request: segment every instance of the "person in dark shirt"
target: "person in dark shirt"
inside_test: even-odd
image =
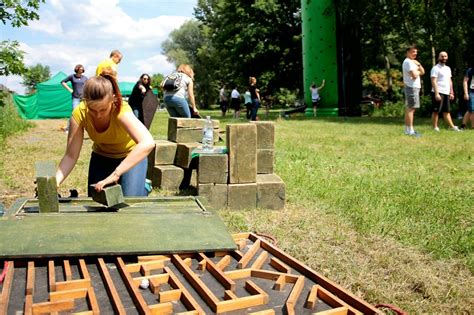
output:
[[[252,104],[251,115],[250,119],[253,121],[257,121],[257,113],[260,106],[260,91],[257,87],[256,85],[257,81],[255,77],[251,77],[249,78],[249,82],[250,84],[249,89],[251,96]]]
[[[70,75],[61,81],[62,86],[71,93],[72,97],[72,110],[74,110],[79,104],[82,98],[84,85],[88,78],[83,74],[85,70],[84,69],[83,65],[79,64],[75,66],[74,71],[75,73]],[[66,83],[71,81],[72,88]],[[69,121],[68,125],[65,130],[66,132],[69,128]]]
[[[132,109],[136,117],[144,124],[143,107],[143,100],[147,92],[152,89],[151,86],[151,77],[145,73],[140,76],[140,78],[135,85],[129,98],[128,102]]]

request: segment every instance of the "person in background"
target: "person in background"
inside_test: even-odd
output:
[[[233,110],[234,108],[234,114],[233,118],[236,119],[240,118],[240,113],[241,103],[240,94],[237,89],[237,86],[234,86],[233,90],[231,92],[231,103],[230,105]]]
[[[81,100],[83,92],[84,85],[88,78],[83,74],[85,70],[82,64],[77,64],[74,69],[74,74],[71,74],[61,81],[61,85],[72,94],[72,110],[74,110],[79,104]],[[69,127],[69,121],[68,124],[64,131],[68,131]],[[67,82],[71,83],[72,88],[68,86]]]
[[[221,109],[222,115],[222,117],[225,117],[229,103],[228,105],[228,98],[225,84],[223,84],[219,92],[219,104]]]
[[[313,80],[311,87],[310,85],[310,88],[312,100],[313,112],[313,116],[316,117],[317,107],[320,100],[320,96],[319,92],[323,87],[324,89],[325,81],[323,78],[321,86],[317,87],[316,86],[316,85]]]
[[[114,50],[110,53],[110,57],[100,62],[96,69],[96,76],[98,76],[105,70],[103,69],[108,69],[107,73],[112,74],[117,80],[118,74],[118,65],[121,61],[122,59],[122,55],[120,51],[118,50]]]
[[[453,131],[461,131],[453,124],[450,113],[450,101],[454,100],[453,86],[452,81],[452,76],[450,67],[446,65],[448,58],[448,53],[443,51],[439,53],[438,62],[431,70],[430,75],[432,87],[431,95],[432,97],[432,119],[434,132],[440,132],[438,124],[439,118],[439,113],[443,113],[443,117],[445,121]]]
[[[191,109],[197,116],[199,113],[196,105],[194,93],[194,70],[187,64],[180,64],[176,71],[179,75],[180,80],[178,89],[172,91],[164,90],[164,102],[170,117],[176,117],[191,118]],[[162,89],[166,78],[164,79],[161,85]]]
[[[249,85],[249,90],[251,94],[252,104],[251,115],[250,119],[253,121],[257,121],[257,115],[261,100],[260,99],[260,91],[257,87],[256,85],[257,81],[255,77],[250,77],[249,79],[250,87]]]
[[[425,71],[421,63],[416,60],[418,49],[412,45],[406,49],[406,57],[402,64],[403,80],[405,87],[405,134],[411,136],[420,136],[414,129],[414,114],[416,109],[420,107],[420,95],[421,83],[420,76],[424,75]]]
[[[128,102],[133,112],[138,119],[144,124],[143,105],[143,101],[146,93],[152,89],[151,84],[151,79],[148,74],[144,73],[140,77],[134,86],[131,94],[128,100]]]
[[[72,115],[66,150],[56,173],[56,179],[59,186],[67,178],[77,162],[82,147],[85,130],[93,142],[88,175],[88,196],[92,195],[92,188],[99,192],[106,186],[117,182],[121,184],[124,196],[146,196],[145,181],[147,169],[147,156],[155,146],[153,137],[144,125],[136,118],[128,104],[123,101],[117,82],[112,74],[105,71],[99,76],[94,76],[87,81],[84,87],[82,102],[77,106]]]
[[[465,128],[469,121],[471,122],[471,128],[474,128],[474,68],[473,66],[474,62],[471,62],[471,66],[466,71],[463,80],[463,92],[464,96],[463,97],[467,104],[467,110],[463,118],[461,129]]]
[[[244,104],[246,108],[246,118],[249,119],[250,119],[251,115],[252,102],[250,90],[249,92],[248,88],[244,94]]]

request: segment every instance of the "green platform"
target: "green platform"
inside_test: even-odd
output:
[[[108,209],[89,198],[77,198],[60,201],[59,213],[40,213],[37,199],[18,200],[0,220],[0,258],[21,258],[67,256],[76,255],[134,255],[232,250],[236,248],[235,243],[218,215],[205,209],[196,197],[165,197],[161,198],[125,198],[126,206],[118,210]]]

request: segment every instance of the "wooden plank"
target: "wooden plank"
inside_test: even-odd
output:
[[[291,273],[291,268],[280,260],[278,258],[272,257],[270,260],[270,265],[278,271],[280,272],[287,273]]]
[[[134,302],[137,309],[140,314],[152,314],[149,307],[138,290],[138,288],[133,285],[133,280],[131,276],[128,272],[124,263],[121,257],[117,257],[117,264],[118,270],[132,299]]]
[[[260,269],[263,265],[268,257],[268,253],[266,251],[262,251],[261,253],[252,265],[251,268],[254,269]]]
[[[137,258],[139,263],[143,263],[144,262],[161,260],[170,261],[170,257],[167,255],[149,255],[145,256],[138,256]]]
[[[70,265],[69,260],[64,260],[63,263],[64,272],[64,276],[66,281],[71,281],[72,279],[72,273]]]
[[[72,310],[75,306],[74,300],[58,300],[60,301],[49,302],[37,303],[33,304],[32,309],[32,311],[33,315],[45,314],[49,314],[53,312],[63,312]]]
[[[26,295],[25,298],[24,310],[23,315],[30,315],[32,314],[33,296],[31,295]]]
[[[315,314],[322,315],[347,315],[349,311],[349,309],[345,307],[338,307],[340,308],[335,308],[335,309],[318,312]]]
[[[254,256],[260,248],[260,241],[258,238],[251,247],[238,262],[238,268],[243,269],[241,268],[245,268],[250,261]]]
[[[253,295],[262,295],[264,298],[264,304],[267,304],[269,299],[269,297],[267,293],[262,289],[256,285],[253,281],[249,280],[247,280],[245,284],[245,288],[247,291],[248,292]]]
[[[35,265],[34,261],[30,261],[28,262],[27,273],[27,278],[26,282],[25,295],[32,295],[34,294],[35,276]]]
[[[90,279],[90,276],[88,271],[87,266],[84,259],[79,259],[79,264],[81,275],[83,279]]]
[[[56,290],[55,265],[53,260],[49,260],[51,261],[48,261],[48,280],[49,290],[50,292],[54,292]]]
[[[298,279],[294,285],[292,290],[287,300],[286,305],[287,311],[289,315],[291,315],[296,314],[295,309],[296,303],[304,287],[305,276],[299,276]]]
[[[225,272],[226,276],[230,278],[231,279],[235,280],[245,278],[251,277],[252,271],[251,269],[241,269],[239,270],[233,270]]]
[[[238,296],[236,294],[229,290],[225,290],[224,295],[224,300],[227,300],[238,299]]]
[[[363,313],[354,308],[347,303],[342,300],[324,288],[318,285],[318,289],[317,293],[319,298],[327,304],[331,306],[336,308],[341,307],[347,308],[351,313],[352,314],[363,314]]]
[[[231,262],[231,256],[229,255],[225,255],[220,261],[216,263],[216,267],[223,271]]]
[[[173,307],[172,303],[168,302],[164,303],[162,303],[151,305],[149,306],[150,312],[150,314],[157,315],[168,314],[172,314],[173,312]]]
[[[111,303],[115,313],[121,315],[126,314],[126,312],[119,295],[116,289],[107,267],[103,259],[99,257],[98,262],[99,268],[98,268],[102,278],[108,295],[111,301]]]
[[[266,310],[258,311],[256,312],[248,313],[248,315],[274,315],[275,313],[276,312],[272,309],[268,309]]]
[[[215,312],[218,314],[226,312],[244,309],[256,306],[264,305],[265,297],[261,295],[251,295],[253,296],[248,296],[236,299],[224,301],[219,302]]]
[[[2,291],[1,290],[0,301],[0,314],[7,314],[10,296],[13,282],[14,270],[14,262],[12,261],[8,261],[8,264],[6,274],[3,280]]]
[[[178,289],[172,289],[174,290],[161,291],[159,294],[159,299],[160,303],[170,302],[174,302],[180,300],[182,292]]]
[[[176,254],[172,256],[172,261],[178,269],[184,276],[191,285],[204,300],[208,304],[212,311],[217,312],[217,304],[219,303],[219,299],[215,296],[203,281],[187,266],[184,263],[180,256]]]
[[[100,314],[100,311],[98,302],[93,288],[92,284],[87,291],[87,300],[89,307],[94,315],[96,315]],[[81,259],[80,258],[79,263],[80,272],[84,279],[89,280],[91,280],[89,273],[87,269],[87,266],[84,260],[85,259]]]
[[[49,295],[49,299],[52,303],[53,302],[64,300],[72,300],[82,298],[86,298],[88,291],[88,289],[75,289],[73,290],[67,290],[52,292],[51,291]]]
[[[216,279],[226,290],[229,290],[234,291],[235,289],[235,282],[224,274],[221,269],[217,268],[215,264],[208,257],[202,253],[198,253],[199,257],[203,260],[206,261],[206,268]]]
[[[90,279],[80,279],[76,280],[73,280],[60,282],[56,282],[56,291],[72,290],[77,289],[88,289],[91,285]]]
[[[181,299],[182,303],[186,306],[187,309],[195,310],[199,314],[205,314],[205,313],[199,304],[185,287],[179,280],[175,274],[174,274],[170,268],[166,267],[164,268],[165,272],[169,275],[169,283],[171,287],[178,289],[182,292]]]
[[[306,301],[305,307],[309,309],[314,309],[317,303],[318,294],[317,296],[318,290],[318,285],[313,285]]]

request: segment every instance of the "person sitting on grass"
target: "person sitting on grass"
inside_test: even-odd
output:
[[[76,164],[82,147],[85,130],[93,142],[88,175],[88,196],[92,196],[92,188],[99,192],[106,186],[117,182],[121,184],[124,196],[146,196],[145,182],[147,169],[147,156],[154,147],[154,140],[151,134],[133,113],[129,105],[123,101],[117,82],[112,74],[105,71],[100,75],[90,78],[85,84],[83,94],[83,100],[74,110],[71,117],[66,151],[59,165],[56,175],[58,186],[66,179]]]

